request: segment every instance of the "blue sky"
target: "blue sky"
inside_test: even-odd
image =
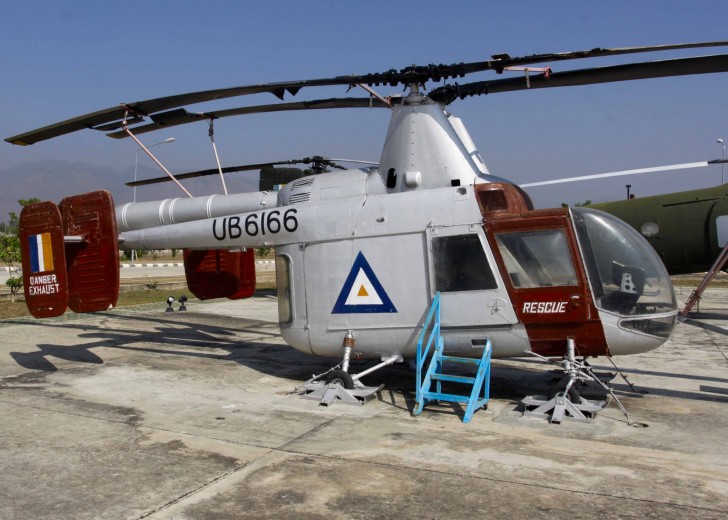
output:
[[[512,56],[588,49],[728,39],[728,1],[507,2],[416,2],[288,1],[264,2],[218,1],[159,1],[152,2],[46,1],[4,3],[0,24],[2,79],[0,91],[0,134],[1,138],[124,102],[221,87],[379,71],[419,64],[477,61],[505,51]],[[463,119],[493,174],[524,182],[718,158],[722,152],[715,138],[728,138],[728,74],[709,75],[492,95],[456,102],[449,109]],[[378,160],[390,115],[384,110],[344,110],[247,116],[217,122],[216,140],[224,166],[318,155]],[[589,200],[623,199],[627,182],[638,196],[716,185],[720,180],[720,167],[532,189],[531,194],[539,207]],[[133,165],[136,147],[130,140],[116,141],[89,130],[21,148],[0,141],[0,168],[53,158],[125,169]],[[155,149],[171,171],[180,172],[215,166],[205,123],[145,135],[147,145],[175,136],[176,142]],[[551,64],[555,71],[635,60],[663,59],[690,54],[728,53],[728,48]],[[273,95],[260,95],[194,106],[202,110],[275,102]],[[344,96],[344,88],[302,91],[295,99]],[[473,75],[463,82],[493,77]]]

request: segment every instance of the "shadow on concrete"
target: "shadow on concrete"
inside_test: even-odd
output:
[[[332,367],[338,360],[319,358],[302,353],[280,342],[272,343],[264,341],[280,337],[276,323],[229,317],[222,318],[193,312],[169,314],[158,316],[107,313],[103,312],[94,315],[114,319],[116,323],[128,323],[129,327],[110,328],[101,323],[88,321],[43,321],[42,326],[73,332],[83,341],[74,345],[38,344],[36,352],[10,352],[11,356],[17,364],[27,369],[50,372],[58,370],[53,359],[98,365],[104,363],[103,358],[92,350],[104,348],[236,362],[265,374],[290,379],[294,387]],[[491,379],[491,397],[518,403],[524,396],[544,393],[553,381],[553,367],[537,360],[524,359],[512,362],[501,360],[494,361]],[[385,389],[377,396],[381,401],[396,403],[394,391],[404,396],[407,409],[411,412],[414,405],[415,373],[404,366],[395,365],[380,370],[366,377],[365,384],[373,386],[385,383]],[[637,385],[651,394],[687,399],[724,402],[728,401],[720,392],[710,391],[693,392]],[[635,369],[622,369],[625,373],[722,383],[727,383],[728,379]],[[439,406],[440,413],[454,413],[462,417],[464,409],[459,403]],[[627,386],[614,381],[613,388],[622,395],[634,395]],[[357,374],[373,363],[352,362],[350,371]],[[152,326],[141,328],[132,326],[139,321]],[[239,333],[245,334],[251,339],[241,340]]]
[[[726,336],[728,336],[728,329],[722,327],[707,323],[700,322],[695,319],[688,319],[683,322],[684,324],[693,326],[712,332]]]

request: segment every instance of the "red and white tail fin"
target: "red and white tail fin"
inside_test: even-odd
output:
[[[20,218],[20,235],[25,297],[27,305],[32,315],[38,318],[60,316],[69,307],[76,312],[95,312],[116,305],[119,291],[119,260],[118,237],[113,199],[106,190],[64,198],[58,207],[50,201],[27,206],[22,210]]]

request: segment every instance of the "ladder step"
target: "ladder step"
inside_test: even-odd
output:
[[[485,407],[489,399],[490,367],[492,348],[490,340],[484,342],[482,356],[476,358],[444,355],[444,339],[440,332],[441,328],[440,319],[440,292],[434,297],[423,326],[417,345],[417,358],[416,404],[412,411],[412,415],[419,415],[428,402],[435,401],[451,402],[466,405],[462,422],[466,423],[470,421],[475,410]],[[456,363],[462,365],[477,366],[477,373],[473,376],[446,374],[441,373],[443,369],[444,363]],[[441,381],[472,385],[468,390],[469,395],[459,395],[441,392]],[[430,391],[433,382],[436,382],[437,391]],[[429,358],[428,367],[423,374],[423,367]],[[433,352],[430,347],[436,344]]]
[[[423,392],[423,398],[427,400],[432,400],[452,402],[461,403],[468,403],[470,397],[459,395],[451,394],[435,392]]]
[[[430,376],[432,380],[446,381],[467,384],[473,384],[475,381],[475,377],[453,375],[437,373],[432,373]]]
[[[446,361],[460,363],[476,365],[480,363],[480,358],[467,358],[454,356],[442,355],[440,357],[441,361]]]

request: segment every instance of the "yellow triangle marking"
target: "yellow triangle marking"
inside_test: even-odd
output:
[[[358,297],[364,297],[369,296],[368,293],[365,288],[362,284],[357,294]]]

